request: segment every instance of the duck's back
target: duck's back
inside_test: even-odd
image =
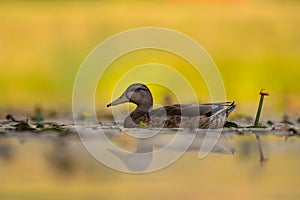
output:
[[[234,102],[221,102],[223,103],[201,104],[178,104],[162,107],[155,109],[150,112],[151,124],[152,127],[179,128],[177,127],[190,127],[209,128],[207,127],[219,128],[223,126],[226,121],[227,117],[232,111],[235,107]]]
[[[226,107],[235,106],[233,102],[224,102],[220,103],[202,104],[173,104],[175,105],[166,106],[155,109],[150,112],[150,116],[170,116],[179,115],[181,116],[192,117],[204,115],[208,117],[212,116],[215,113],[226,108]]]

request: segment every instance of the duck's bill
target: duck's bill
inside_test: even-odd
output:
[[[113,106],[128,102],[129,101],[125,95],[120,96],[119,98],[112,102],[107,105],[107,107]]]

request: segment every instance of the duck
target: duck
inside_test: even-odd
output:
[[[134,83],[129,86],[121,96],[107,105],[109,107],[125,103],[132,103],[136,105],[136,108],[125,119],[123,124],[124,128],[139,128],[143,127],[154,128],[195,128],[206,129],[223,128],[228,117],[236,107],[235,101],[229,102],[224,102],[200,104],[179,104],[169,105],[153,109],[153,98],[150,90],[145,84],[139,83]]]

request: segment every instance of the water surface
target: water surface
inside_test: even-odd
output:
[[[0,199],[115,199],[127,198],[132,199],[239,199],[300,199],[300,191],[298,187],[300,183],[300,157],[299,153],[300,145],[300,136],[288,137],[265,133],[261,134],[263,152],[268,161],[261,162],[254,133],[241,135],[234,133],[223,133],[221,139],[211,153],[203,159],[199,159],[199,143],[203,141],[201,137],[197,138],[190,149],[179,159],[169,166],[158,171],[144,174],[132,174],[117,171],[103,165],[87,152],[77,135],[72,134],[64,137],[58,137],[56,132],[50,132],[39,134],[28,132],[12,132],[0,135]],[[114,144],[130,152],[137,152],[139,141],[116,129],[108,127],[106,133]],[[157,140],[152,140],[152,144],[156,145],[152,150],[157,150],[165,143],[161,141],[166,141],[173,137],[171,130],[160,135]],[[126,161],[112,151],[112,156],[127,169]]]

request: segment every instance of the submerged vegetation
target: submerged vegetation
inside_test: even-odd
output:
[[[300,134],[300,120],[298,119],[292,120],[284,116],[284,119],[277,121],[273,121],[269,120],[263,123],[259,123],[259,125],[254,126],[250,124],[253,120],[246,118],[242,116],[238,116],[229,121],[227,121],[224,127],[223,132],[225,134],[229,133],[232,134],[242,135],[246,135],[254,132],[263,135],[269,135],[286,136],[288,137],[298,135]],[[67,117],[68,118],[67,123],[61,123],[59,117],[56,122],[44,121],[36,121],[28,119],[20,120],[14,119],[16,118],[8,113],[5,120],[0,120],[0,133],[9,135],[10,133],[14,133],[31,132],[36,134],[45,133],[49,132],[50,133],[56,132],[58,136],[64,136],[76,134],[75,126],[72,121],[71,116]],[[114,123],[109,122],[107,118],[103,121],[100,121],[99,124],[95,124],[98,128],[102,128],[116,130],[121,129]],[[140,127],[147,130],[147,126],[141,122]],[[180,130],[175,128],[168,129],[167,127],[162,130]],[[81,118],[81,120],[89,120],[89,118]],[[249,123],[245,125],[245,121]]]
[[[28,119],[23,120],[19,120],[15,119],[16,118],[11,115],[10,114],[6,116],[6,121],[4,121],[0,122],[0,132],[4,133],[15,132],[22,132],[27,131],[38,134],[40,133],[49,132],[57,132],[59,137],[60,136],[64,136],[68,135],[73,132],[68,128],[67,128],[65,124],[59,124],[55,122],[43,122],[43,121],[39,119],[39,120],[35,122]]]

